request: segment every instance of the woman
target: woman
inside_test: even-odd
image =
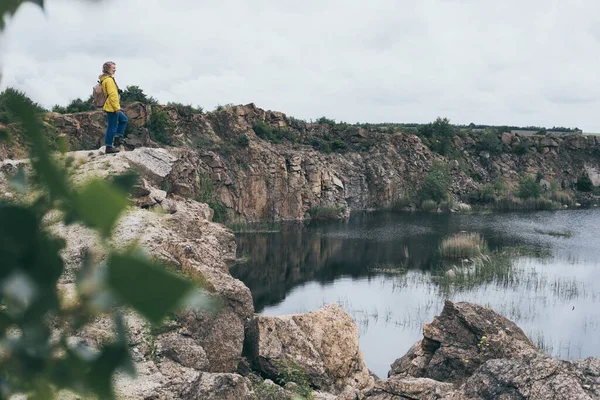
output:
[[[107,117],[107,128],[105,136],[105,154],[117,153],[120,151],[114,146],[119,146],[123,137],[128,120],[126,116],[121,110],[119,99],[119,90],[114,77],[116,70],[115,62],[105,62],[102,68],[103,74],[99,76],[103,91],[107,99],[103,107]]]

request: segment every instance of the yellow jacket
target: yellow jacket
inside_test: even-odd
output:
[[[115,112],[121,109],[119,99],[118,88],[114,79],[111,75],[104,75],[100,79],[102,85],[103,91],[107,99],[102,109],[107,112]]]

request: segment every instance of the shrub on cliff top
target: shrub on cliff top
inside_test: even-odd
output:
[[[21,99],[21,101],[25,102],[30,105],[33,112],[38,113],[43,113],[48,111],[39,104],[30,99],[25,93],[16,89],[12,88],[7,88],[0,93],[0,123],[4,124],[8,124],[13,123],[18,121],[13,111],[8,104],[8,100],[16,96]]]
[[[121,102],[123,103],[140,102],[144,104],[154,105],[158,105],[158,100],[151,96],[147,96],[144,92],[140,87],[135,85],[130,85],[132,86],[127,86],[125,90],[121,93],[120,98]]]

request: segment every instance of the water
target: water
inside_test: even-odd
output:
[[[552,355],[566,360],[600,355],[600,209],[547,212],[471,215],[411,213],[362,213],[354,215],[347,221],[288,224],[279,232],[237,235],[238,257],[246,257],[249,262],[232,267],[232,274],[243,281],[251,290],[257,312],[268,315],[280,315],[313,311],[328,303],[337,302],[353,317],[359,328],[361,349],[368,367],[380,377],[385,377],[392,362],[403,355],[422,335],[422,327],[441,311],[445,299],[474,302],[489,307],[517,323],[536,344]],[[477,281],[474,285],[459,287],[441,285],[444,272],[453,265],[440,257],[439,247],[443,238],[460,231],[479,232],[493,252],[509,252],[510,279],[499,277]]]

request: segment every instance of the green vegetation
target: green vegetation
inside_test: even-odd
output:
[[[164,110],[154,110],[151,114],[149,121],[144,125],[148,128],[151,138],[155,141],[167,145],[172,144],[172,140],[170,131],[175,127],[168,113]]]
[[[58,105],[53,106],[52,111],[63,114],[69,114],[73,113],[86,112],[95,110],[93,103],[93,96],[89,95],[91,96],[85,101],[79,98],[73,100],[65,107]]]
[[[452,145],[452,140],[455,134],[455,130],[447,118],[442,118],[438,117],[434,122],[425,125],[419,126],[418,131],[419,135],[428,139],[429,143],[429,149],[442,155],[448,155],[451,153]]]
[[[487,245],[482,236],[478,233],[461,232],[444,239],[440,246],[441,255],[446,258],[456,258],[461,259],[477,257],[487,253]]]
[[[47,112],[47,110],[36,102],[34,102],[22,92],[18,90],[12,88],[8,88],[0,93],[0,124],[6,125],[18,122],[18,120],[15,115],[13,110],[9,107],[9,100],[15,97],[15,96],[20,98],[24,101],[27,102],[31,110],[36,114],[41,114]],[[1,21],[0,24],[1,27]]]
[[[151,96],[147,96],[142,89],[138,86],[133,85],[131,86],[127,86],[125,90],[120,94],[120,101],[125,104],[135,102],[140,102],[144,104],[153,105],[158,105],[158,100]]]
[[[279,377],[278,381],[282,386],[289,382],[293,382],[297,385],[294,390],[295,393],[301,396],[305,400],[310,400],[314,399],[312,392],[313,390],[310,384],[309,376],[297,364],[290,360],[286,361],[282,360],[274,363],[279,371]]]
[[[438,207],[438,203],[436,201],[429,199],[425,200],[423,200],[421,204],[421,209],[426,212],[428,212],[437,211]]]
[[[204,172],[200,173],[199,186],[199,191],[196,196],[196,200],[209,205],[213,211],[213,222],[226,223],[228,219],[228,214],[226,206],[215,198],[214,184],[208,173]]]
[[[419,193],[420,201],[431,200],[438,203],[447,199],[449,189],[452,182],[448,165],[442,161],[434,160],[430,169],[424,179],[424,182]]]
[[[478,151],[483,151],[487,152],[491,155],[497,155],[501,153],[503,149],[502,141],[499,139],[497,130],[493,128],[486,128],[479,138],[479,142],[477,147]]]
[[[346,211],[346,206],[316,206],[311,208],[307,211],[312,219],[317,220],[332,220],[339,219],[343,216]]]
[[[265,140],[278,144],[281,143],[284,138],[290,141],[295,142],[297,141],[292,131],[286,128],[272,127],[263,121],[256,121],[253,125],[253,129],[258,137]]]
[[[205,112],[201,106],[195,107],[190,104],[185,105],[181,103],[177,102],[168,102],[166,107],[172,107],[177,111],[178,115],[185,118],[189,118],[193,115],[201,115]]]
[[[576,183],[576,187],[578,191],[585,192],[591,192],[593,189],[593,184],[591,180],[587,174],[582,174],[578,179]]]
[[[336,124],[335,120],[334,119],[330,119],[324,116],[322,116],[315,121],[315,123],[324,125],[328,125],[331,127],[335,126]]]
[[[22,393],[28,398],[52,399],[59,390],[67,389],[82,395],[106,399],[114,398],[111,381],[116,369],[134,373],[124,321],[120,309],[130,307],[152,323],[160,323],[194,288],[193,283],[171,274],[148,258],[134,245],[118,250],[112,247],[110,239],[116,222],[128,206],[127,194],[138,180],[134,174],[114,177],[113,182],[96,178],[75,189],[69,182],[66,168],[50,152],[43,136],[38,107],[22,93],[11,89],[4,92],[3,105],[14,122],[18,123],[30,146],[30,160],[36,189],[25,196],[36,199],[23,205],[18,201],[0,204],[0,257],[2,264],[0,279],[2,286],[0,316],[0,337],[4,345],[0,368],[3,398],[10,398],[13,394]],[[65,249],[65,241],[52,235],[43,219],[50,213],[66,225],[78,223],[96,231],[106,255],[101,266],[86,252],[77,280],[78,302],[66,304],[60,300],[58,281],[66,268],[60,254]],[[116,341],[103,344],[94,357],[69,345],[67,339],[100,315],[109,315],[116,325]],[[18,185],[27,191],[26,180]]]
[[[517,192],[517,196],[522,199],[536,199],[540,197],[542,193],[542,188],[536,180],[536,178],[531,175],[525,175],[519,179],[519,186]]]

